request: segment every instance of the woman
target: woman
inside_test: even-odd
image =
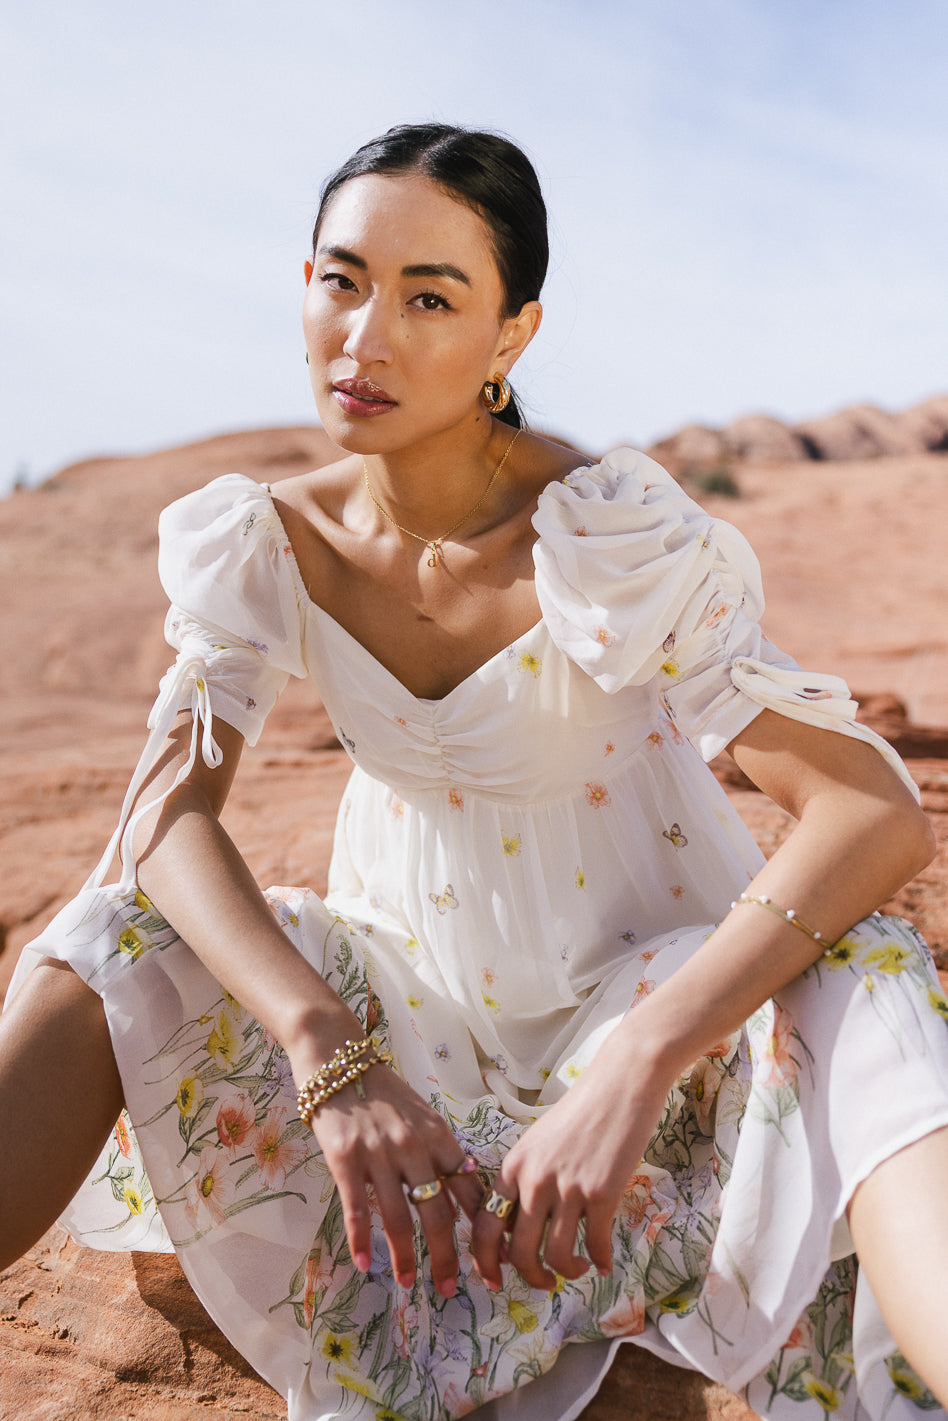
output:
[[[739,534],[703,514],[652,461],[623,450],[596,464],[519,429],[506,378],[537,329],[547,252],[543,204],[532,168],[516,147],[494,136],[429,124],[395,129],[361,150],[326,184],[306,269],[305,342],[317,412],[345,459],[269,489],[232,474],[163,514],[161,574],[172,601],[166,632],[179,653],[152,713],[152,736],[122,812],[122,880],[114,891],[87,890],[25,957],[3,1034],[0,1100],[9,1138],[24,1138],[20,1099],[32,1099],[30,1158],[2,1165],[3,1258],[29,1247],[91,1175],[67,1217],[79,1238],[108,1246],[162,1246],[168,1232],[202,1301],[300,1419],[336,1415],[456,1416],[516,1393],[531,1414],[576,1415],[625,1337],[745,1390],[761,1415],[898,1415],[948,1399],[941,1321],[948,1312],[948,1225],[936,1202],[948,1166],[947,1009],[921,944],[905,923],[866,917],[931,858],[931,837],[902,768],[883,742],[853,723],[842,683],[804,675],[759,636],[757,565]],[[340,814],[327,904],[295,889],[261,894],[218,820],[239,759],[289,675],[312,675],[356,768]],[[687,738],[708,758],[722,748],[799,823],[766,865]],[[145,1175],[125,1124],[110,1132],[124,1100],[144,1152]],[[854,1300],[853,1242],[864,1270]]]

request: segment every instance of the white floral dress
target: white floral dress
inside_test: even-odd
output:
[[[438,701],[416,698],[308,596],[266,487],[233,474],[174,504],[162,517],[161,575],[172,602],[166,633],[180,654],[162,684],[140,778],[181,705],[195,711],[192,753],[214,759],[213,717],[236,726],[252,744],[288,675],[312,677],[355,767],[340,813],[326,902],[307,889],[274,888],[267,896],[289,936],[393,1052],[396,1067],[451,1124],[463,1149],[494,1170],[524,1129],[577,1079],[614,1023],[697,949],[763,858],[704,763],[765,707],[872,742],[905,773],[888,747],[854,722],[844,683],[802,671],[760,636],[760,572],[744,538],[691,502],[660,467],[623,449],[544,490],[534,520],[540,622]],[[502,1415],[517,1388],[518,1417],[572,1417],[590,1400],[618,1344],[630,1340],[740,1390],[760,1415],[818,1421],[827,1414],[895,1420],[939,1407],[900,1356],[851,1257],[843,1210],[857,1185],[882,1158],[948,1120],[948,1011],[923,942],[904,921],[871,917],[678,1081],[615,1220],[614,1269],[537,1293],[508,1268],[504,1290],[492,1295],[472,1270],[467,1222],[458,1223],[462,1270],[455,1298],[434,1292],[419,1231],[419,1276],[410,1290],[396,1284],[380,1229],[367,1278],[353,1270],[334,1186],[314,1140],[294,1114],[295,1090],[282,1049],[212,977],[141,893],[127,852],[122,883],[108,891],[89,886],[33,947],[65,957],[104,997],[129,1112],[65,1220],[81,1242],[107,1248],[174,1247],[201,1301],[248,1359],[288,1400],[292,1420],[458,1417],[479,1406]]]

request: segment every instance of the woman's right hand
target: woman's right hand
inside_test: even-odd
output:
[[[321,1106],[312,1121],[312,1129],[339,1191],[349,1247],[355,1266],[365,1273],[371,1265],[369,1186],[375,1193],[397,1282],[407,1288],[414,1282],[416,1270],[412,1208],[417,1209],[425,1234],[434,1284],[445,1298],[455,1295],[459,1268],[455,1228],[455,1199],[472,1220],[481,1202],[482,1188],[476,1173],[457,1173],[466,1156],[446,1122],[391,1069],[379,1064],[361,1076],[366,1098],[360,1100],[353,1085],[347,1085]],[[409,1188],[440,1179],[443,1188],[433,1197],[411,1204],[408,1197]]]

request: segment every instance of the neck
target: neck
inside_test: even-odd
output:
[[[365,457],[364,464],[372,494],[388,515],[421,535],[437,538],[457,519],[462,517],[484,492],[496,468],[517,431],[487,416],[476,419],[465,427],[445,432],[405,449]]]

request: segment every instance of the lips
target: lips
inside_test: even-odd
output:
[[[397,406],[397,401],[382,388],[367,379],[343,379],[333,383],[333,395],[339,405],[347,414],[368,417],[385,413]]]

